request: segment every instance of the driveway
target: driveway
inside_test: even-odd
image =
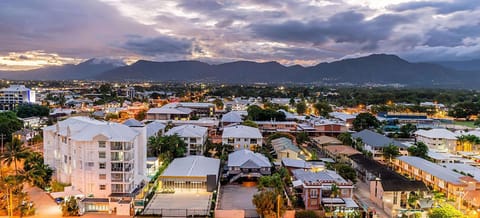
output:
[[[370,192],[369,188],[367,184],[361,181],[359,181],[354,185],[357,187],[354,192],[355,197],[356,197],[359,202],[359,206],[361,207],[366,206],[366,207],[375,209],[377,217],[381,218],[385,217],[389,217],[382,208],[381,208],[375,204],[370,199]]]

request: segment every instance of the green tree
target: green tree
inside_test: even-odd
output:
[[[175,135],[161,136],[153,136],[149,138],[147,146],[148,154],[149,156],[160,157],[165,160],[170,160],[177,157],[183,157],[187,150],[187,145],[176,133]]]
[[[324,117],[328,117],[330,112],[332,112],[332,109],[330,105],[326,102],[318,102],[313,105],[314,109],[315,107],[315,112],[316,114]]]
[[[478,127],[480,126],[480,117],[478,118],[474,121],[474,125]]]
[[[20,130],[23,126],[23,122],[19,120],[15,113],[10,111],[6,112],[1,112],[0,115],[0,134],[5,134],[4,137],[5,137],[4,142],[8,142],[12,139],[11,137],[13,132]]]
[[[351,133],[347,132],[343,132],[345,133],[340,133],[337,137],[337,139],[341,141],[343,144],[351,146],[353,145],[353,141],[352,138]]]
[[[357,178],[356,171],[354,168],[347,164],[341,163],[337,163],[329,165],[326,167],[330,169],[330,170],[334,170],[341,176],[345,179],[352,181],[354,183],[358,182],[357,181]]]
[[[432,218],[460,218],[465,217],[463,213],[455,208],[451,205],[447,203],[445,203],[438,207],[432,209],[429,217]]]
[[[389,145],[385,147],[382,150],[383,154],[383,158],[384,157],[386,161],[387,159],[389,166],[392,162],[392,159],[399,155],[400,154],[399,147],[393,144],[389,144]]]
[[[46,187],[50,184],[53,173],[53,171],[49,166],[44,164],[44,159],[42,155],[37,152],[33,152],[28,155],[24,162],[23,171],[24,171],[26,180],[32,184],[42,189]]]
[[[216,98],[213,102],[214,105],[215,103],[216,108],[222,109],[224,108],[224,104],[222,100],[223,99]]]
[[[421,142],[417,142],[417,143],[413,145],[408,148],[408,151],[411,156],[415,156],[420,157],[426,159],[428,159],[428,153],[429,149],[427,145],[425,143]]]
[[[302,102],[297,103],[296,106],[296,110],[298,114],[303,115],[306,111],[307,107],[306,103],[302,101]]]
[[[298,133],[297,133],[296,137],[296,141],[298,145],[300,145],[304,143],[309,141],[310,139],[307,133],[305,132],[300,132]]]
[[[49,115],[49,108],[41,105],[33,104],[22,104],[17,107],[16,112],[17,116],[22,118],[31,117],[35,116],[44,117]]]
[[[400,137],[403,138],[410,138],[412,135],[415,130],[416,132],[416,126],[410,123],[408,123],[406,124],[401,126],[400,129]]]
[[[78,200],[73,197],[68,197],[70,198],[66,198],[62,204],[62,216],[79,216],[79,206],[77,201]]]
[[[376,117],[369,113],[361,113],[357,115],[357,116],[353,121],[353,129],[356,131],[360,131],[365,129],[378,128],[380,125],[380,123]]]
[[[258,128],[258,124],[251,120],[245,120],[245,121],[241,123],[241,125],[248,126],[256,128]]]
[[[14,165],[15,172],[15,176],[19,176],[19,170],[17,164],[23,160],[24,160],[29,156],[30,152],[27,148],[24,147],[19,139],[14,138],[12,142],[8,143],[7,142],[6,150],[0,156],[0,161],[4,164],[8,166]]]
[[[280,195],[275,192],[269,190],[265,190],[258,193],[253,196],[252,202],[256,207],[257,212],[261,217],[268,218],[274,218],[276,217],[278,205],[280,205],[279,211],[280,210],[281,215],[285,212],[285,208],[282,197],[277,197]]]

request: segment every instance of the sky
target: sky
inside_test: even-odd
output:
[[[141,59],[158,61],[195,60],[217,63],[241,60],[262,61],[277,61],[286,65],[298,64],[307,66],[325,62],[377,53],[395,54],[410,61],[468,60],[480,58],[480,4],[477,0],[250,0],[22,0],[0,0],[0,70],[23,70],[81,62],[90,58],[121,59],[128,63]]]

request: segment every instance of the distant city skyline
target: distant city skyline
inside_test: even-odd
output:
[[[90,58],[122,59],[128,64],[140,59],[160,61],[183,60],[199,60],[214,63],[240,60],[263,61],[277,61],[286,65],[300,64],[306,66],[328,61],[377,53],[394,54],[411,61],[467,60],[480,58],[480,5],[477,0],[440,0],[436,1],[404,0],[381,1],[377,0],[272,0],[161,0],[89,0],[75,1],[53,0],[0,0],[0,70],[25,70],[80,62]]]

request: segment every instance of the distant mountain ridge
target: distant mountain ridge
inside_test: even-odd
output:
[[[59,67],[52,67],[36,70],[10,73],[0,72],[0,77],[11,79],[41,79],[45,80],[52,79],[60,80],[75,79],[90,79],[111,81],[140,80],[150,81],[207,82],[232,83],[253,83],[257,82],[268,83],[298,83],[321,84],[339,84],[343,83],[360,84],[372,83],[377,84],[403,84],[409,86],[476,87],[480,79],[480,70],[466,71],[461,71],[442,65],[434,63],[411,63],[394,55],[380,54],[372,54],[372,55],[356,58],[347,59],[305,67],[299,65],[285,66],[277,62],[265,62],[239,61],[220,64],[210,64],[199,61],[191,60],[163,62],[140,60],[131,65],[119,66],[109,62],[96,61],[92,59],[76,65],[66,65]]]

